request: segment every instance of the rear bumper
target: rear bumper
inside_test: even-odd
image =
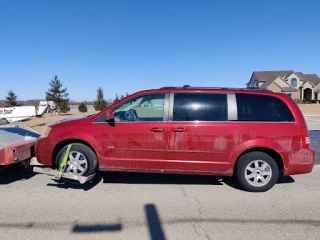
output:
[[[35,149],[35,154],[38,162],[41,164],[48,166],[52,166],[52,149],[51,145],[47,143],[46,138],[38,138],[36,142]]]
[[[315,161],[315,157],[316,155],[314,150],[312,149],[302,149],[298,152],[293,152],[289,153],[289,162],[287,166],[284,170],[284,174],[282,175],[287,175],[302,174],[309,173],[312,171]]]

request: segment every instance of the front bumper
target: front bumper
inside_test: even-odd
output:
[[[48,143],[47,138],[38,138],[36,142],[35,149],[35,154],[38,162],[41,164],[48,166],[52,166],[52,153],[53,149],[51,145]]]

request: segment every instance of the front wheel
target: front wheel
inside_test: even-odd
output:
[[[96,155],[92,149],[86,145],[81,143],[73,143],[70,149],[65,168],[65,172],[72,173],[79,176],[88,176],[94,173],[96,169],[97,165],[97,159]],[[66,153],[68,146],[68,144],[61,149],[57,155],[56,160],[56,168],[59,169],[60,165],[62,162]]]
[[[272,188],[276,183],[279,177],[279,169],[277,164],[275,160],[269,155],[265,153],[261,152],[252,152],[245,154],[239,158],[237,165],[236,173],[236,177],[240,185],[246,190],[252,192],[263,192],[268,190]]]

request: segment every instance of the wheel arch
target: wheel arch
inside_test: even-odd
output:
[[[97,157],[98,159],[98,155],[96,151],[91,144],[90,144],[86,141],[80,139],[74,138],[69,138],[61,141],[55,146],[53,151],[52,154],[52,167],[55,168],[56,166],[56,157],[59,151],[65,146],[72,143],[81,143],[87,146],[91,149],[92,149],[95,154]],[[97,161],[97,166],[99,166],[99,161]]]
[[[255,148],[251,148],[244,151],[239,155],[234,165],[233,173],[235,174],[236,173],[236,169],[240,158],[244,155],[251,152],[262,152],[267,154],[273,158],[276,162],[279,168],[280,174],[281,175],[283,174],[284,166],[284,162],[282,156],[276,151],[270,148],[264,147],[253,147]]]

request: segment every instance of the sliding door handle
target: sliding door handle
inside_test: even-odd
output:
[[[163,132],[164,130],[165,129],[157,128],[151,128],[150,131],[153,132]]]
[[[175,132],[184,132],[187,130],[184,128],[175,128],[177,129],[173,129],[170,131]]]

